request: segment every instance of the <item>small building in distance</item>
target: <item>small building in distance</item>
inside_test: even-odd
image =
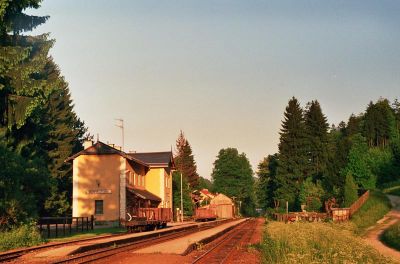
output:
[[[221,193],[218,193],[210,202],[210,208],[215,208],[215,211],[218,218],[231,218],[235,217],[235,206],[231,198]]]
[[[127,218],[127,212],[134,217],[137,213],[139,208],[157,207],[164,208],[171,208],[172,204],[172,172],[174,168],[173,156],[171,151],[164,152],[144,153],[126,153],[115,147],[99,141],[94,144],[86,145],[85,149],[65,160],[73,163],[73,195],[72,208],[74,217],[80,217],[94,215],[97,221],[118,222]]]

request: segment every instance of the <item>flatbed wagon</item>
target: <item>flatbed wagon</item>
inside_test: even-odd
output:
[[[166,227],[168,222],[172,221],[172,212],[171,208],[138,208],[136,216],[128,213],[125,225],[129,232],[135,232],[148,231]]]

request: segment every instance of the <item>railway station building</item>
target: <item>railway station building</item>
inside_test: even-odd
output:
[[[124,221],[127,217],[127,213],[133,216],[137,214],[139,208],[159,207],[160,208],[172,208],[172,173],[174,169],[173,155],[171,151],[142,153],[126,153],[113,146],[99,141],[95,143],[85,143],[85,149],[70,157],[65,161],[73,163],[73,186],[72,213],[74,217],[84,217],[94,215],[96,221],[107,222],[115,222]]]

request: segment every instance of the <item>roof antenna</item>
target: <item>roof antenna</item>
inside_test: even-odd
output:
[[[120,123],[115,125],[120,128],[121,128],[122,134],[122,143],[121,150],[124,151],[124,120],[121,118],[117,119],[114,120],[121,122]]]
[[[97,133],[97,142],[99,142],[99,133]]]

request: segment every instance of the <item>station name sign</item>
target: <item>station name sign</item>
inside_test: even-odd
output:
[[[89,190],[88,189],[87,194],[111,194],[111,190],[109,189],[97,189],[95,190]]]

